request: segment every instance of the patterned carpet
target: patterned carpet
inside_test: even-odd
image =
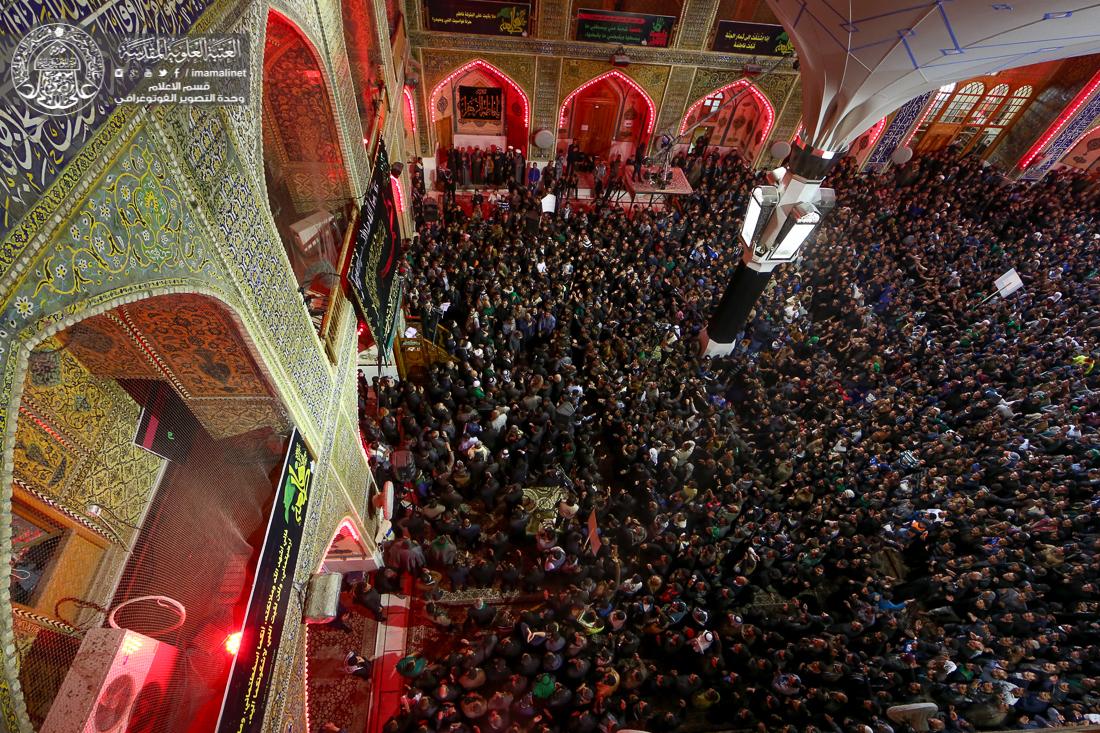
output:
[[[541,594],[527,594],[516,591],[503,592],[494,588],[469,588],[456,592],[444,591],[438,605],[444,606],[454,625],[449,629],[439,627],[426,617],[423,602],[414,603],[414,620],[408,628],[407,646],[410,654],[415,653],[437,659],[449,653],[460,638],[467,638],[461,627],[466,619],[466,609],[481,597],[490,605],[495,606],[514,617],[523,611],[534,607],[543,601]]]
[[[374,649],[377,625],[371,617],[352,608],[347,623],[352,631],[344,631],[328,625],[312,625],[308,627],[308,649],[307,653],[309,696],[308,702],[310,719],[316,730],[325,722],[332,722],[352,733],[359,733],[365,730],[371,693],[369,682],[344,672],[344,662],[347,652],[354,650],[369,659]]]
[[[399,622],[404,626],[404,654],[418,654],[435,660],[444,658],[455,649],[460,639],[478,636],[473,630],[463,630],[467,610],[479,597],[514,618],[543,602],[542,593],[503,592],[494,588],[468,588],[458,591],[445,590],[447,582],[441,574],[432,572],[442,586],[437,604],[453,623],[448,629],[437,625],[426,612],[426,599],[431,588],[408,576],[404,578],[404,592],[409,600],[408,611],[397,616],[391,609],[389,624]],[[387,660],[377,662],[375,667],[374,718],[366,715],[366,684],[355,687],[342,672],[336,675],[327,674],[324,680],[315,681],[311,677],[311,718],[315,728],[328,719],[346,727],[350,733],[360,733],[369,722],[372,733],[376,733],[395,710],[406,681],[392,673],[392,666],[403,654],[387,655]],[[558,503],[564,495],[563,488],[553,487],[528,487],[523,493],[536,503],[528,531],[534,534],[545,521],[554,521]],[[318,640],[317,652],[339,658],[338,669],[348,648],[342,646],[351,635],[325,631],[331,635]],[[365,618],[371,638],[365,638],[362,649],[374,650],[374,622]],[[310,655],[314,662],[314,643],[311,635]],[[319,701],[314,704],[313,691],[319,689]],[[315,674],[311,663],[310,674]]]
[[[523,489],[523,495],[525,499],[530,498],[535,502],[535,509],[531,514],[531,518],[527,528],[528,534],[534,535],[541,528],[542,524],[548,521],[553,522],[557,515],[559,501],[567,495],[564,488],[557,486],[542,486],[540,487],[528,487]]]

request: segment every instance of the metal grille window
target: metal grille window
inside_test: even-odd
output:
[[[944,105],[951,96],[955,88],[956,83],[950,83],[940,88],[937,92],[931,104],[928,112],[923,118],[926,122],[921,127],[925,127],[937,118]]]
[[[702,104],[702,117],[706,117],[713,113],[719,109],[724,99],[724,94],[720,91],[707,97]]]
[[[988,124],[990,119],[994,112],[1003,102],[1009,91],[1009,86],[1006,84],[999,84],[989,91],[979,104],[975,108],[971,118],[972,123],[978,125],[983,125]]]
[[[1006,126],[1011,123],[1031,96],[1033,89],[1031,85],[1025,85],[1016,90],[999,111],[993,124],[1001,127]]]
[[[979,82],[971,82],[958,91],[947,106],[946,110],[938,121],[947,124],[958,124],[964,122],[971,110],[981,97],[984,91],[984,85]]]

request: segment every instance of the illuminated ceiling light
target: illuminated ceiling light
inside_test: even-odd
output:
[[[507,75],[492,65],[480,59],[476,59],[461,66],[442,80],[433,88],[429,98],[429,103],[444,86],[451,84],[455,79],[475,69],[479,69],[491,75],[499,81],[503,81],[514,91],[519,95],[523,105],[523,116],[525,126],[530,127],[530,104],[526,93]],[[437,119],[437,111],[434,104],[429,104],[432,122],[435,123]]]
[[[822,219],[821,213],[813,203],[807,202],[798,202],[790,206],[790,210],[776,239],[775,245],[767,257],[768,261],[781,262],[790,262],[796,257],[802,246],[819,225]]]
[[[740,79],[698,99],[689,109],[682,120],[679,132],[680,136],[687,130],[688,122],[703,103],[709,98],[720,93],[724,94],[736,90],[738,94],[742,88],[747,87],[749,92],[758,102],[764,110],[766,115],[766,122],[761,140],[766,140],[771,130],[775,117],[775,110],[769,99],[752,83],[744,79]]]
[[[412,130],[413,134],[417,135],[417,123],[414,104],[411,92],[408,87],[403,87],[403,95],[405,102],[405,107]]]
[[[1037,141],[1019,161],[1018,169],[1025,170],[1074,116],[1100,85],[1100,72],[1098,72],[1085,87],[1076,96],[1053,123],[1048,128],[1045,134]]]
[[[630,87],[640,95],[646,103],[648,111],[646,129],[645,133],[647,137],[652,134],[656,121],[655,106],[652,100],[642,87],[627,75],[616,69],[606,72],[586,82],[575,89],[568,95],[561,105],[559,113],[559,129],[565,126],[566,111],[575,97],[585,90],[602,81],[613,78]]]
[[[753,248],[759,241],[760,235],[771,218],[772,214],[780,199],[779,192],[775,186],[758,186],[753,189],[747,203],[746,212],[741,232],[741,238],[746,247]]]
[[[226,652],[235,657],[239,651],[243,634],[241,631],[237,631],[228,635],[225,639],[224,645],[225,645]]]

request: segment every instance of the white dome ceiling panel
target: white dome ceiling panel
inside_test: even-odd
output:
[[[968,0],[935,0],[927,2],[888,0],[850,0],[846,3],[826,0],[767,0],[798,49],[803,87],[804,123],[808,138],[817,147],[838,151],[887,114],[915,96],[953,81],[1019,66],[1100,52],[1100,4],[1083,4],[1079,0],[1062,5],[1032,0],[1021,2],[995,2]]]

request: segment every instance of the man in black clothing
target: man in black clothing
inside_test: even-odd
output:
[[[646,141],[642,140],[638,145],[636,149],[635,154],[631,161],[633,168],[633,181],[642,181],[643,167],[645,159]]]

